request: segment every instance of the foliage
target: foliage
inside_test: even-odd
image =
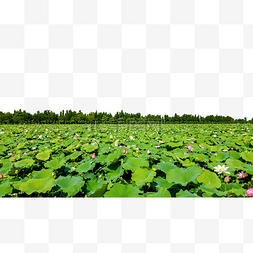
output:
[[[253,129],[251,124],[244,125],[192,124],[119,124],[78,125],[52,124],[34,125],[5,125],[0,127],[0,197],[142,197],[246,197],[245,191],[253,187]],[[226,167],[229,174],[214,171],[218,165]],[[98,113],[87,115],[92,119],[100,117]],[[114,116],[118,119],[124,119],[124,113]],[[16,121],[23,114],[15,112]],[[65,117],[69,114],[61,113],[61,117]],[[141,114],[134,115],[142,120]]]

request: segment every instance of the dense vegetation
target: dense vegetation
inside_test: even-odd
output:
[[[247,118],[241,119],[234,119],[229,116],[215,116],[211,115],[204,117],[197,115],[189,115],[185,114],[181,116],[176,114],[173,116],[163,115],[165,116],[157,115],[150,115],[143,116],[139,113],[134,114],[121,111],[122,112],[117,112],[114,116],[110,113],[102,112],[91,112],[87,114],[82,113],[80,109],[79,112],[71,111],[73,110],[62,111],[58,114],[48,110],[41,112],[37,111],[36,113],[32,114],[25,111],[15,110],[14,113],[7,112],[5,113],[0,111],[0,124],[32,124],[36,123],[43,124],[116,124],[114,123],[120,124],[124,123],[127,124],[131,123],[140,124],[150,123],[173,124],[208,124],[212,123],[219,124],[244,123],[253,123],[253,119],[247,121]]]
[[[0,197],[133,197],[240,197],[253,196],[253,125],[230,125],[190,125],[146,124],[68,125],[37,125],[3,125],[0,129]]]

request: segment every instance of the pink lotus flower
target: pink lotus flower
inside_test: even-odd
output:
[[[14,162],[16,159],[14,156],[13,158]]]
[[[224,148],[223,152],[229,151],[225,149]]]
[[[22,154],[26,156],[28,154],[26,152]]]
[[[33,143],[33,139],[32,141],[29,142],[32,143]]]
[[[160,146],[158,145],[156,146],[154,147],[156,148],[160,148]]]
[[[224,178],[224,182],[228,183],[229,181],[229,176],[227,176]]]
[[[172,159],[170,159],[170,162],[172,162]]]
[[[163,141],[159,141],[159,143],[163,143]]]
[[[3,176],[0,172],[0,179],[4,178],[3,177]]]
[[[37,147],[32,147],[31,150],[35,150],[36,148]]]
[[[241,171],[239,174],[235,174],[238,175],[238,178],[244,178],[248,176],[249,175],[245,172]]]
[[[76,152],[76,149],[74,149],[74,152]]]
[[[252,197],[253,197],[253,188],[248,189],[245,193],[247,195],[245,196]]]
[[[189,154],[186,152],[184,152],[184,154]]]
[[[77,139],[76,135],[75,137],[74,135],[73,139]]]
[[[123,152],[125,154],[129,153],[127,152],[129,151],[125,149]]]
[[[186,148],[188,148],[188,150],[193,151],[194,147],[193,149],[192,145],[190,145]]]
[[[94,158],[96,158],[94,153],[91,157]]]

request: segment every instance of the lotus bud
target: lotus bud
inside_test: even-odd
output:
[[[227,176],[224,178],[224,182],[228,183],[229,181],[229,176]]]
[[[252,197],[253,197],[253,188],[248,189],[245,193],[247,195],[245,196]]]

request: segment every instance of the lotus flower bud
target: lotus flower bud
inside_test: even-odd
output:
[[[253,197],[253,188],[248,189],[245,193],[246,193],[246,196],[251,197]]]
[[[227,176],[224,178],[224,182],[228,183],[229,181],[229,176]]]

